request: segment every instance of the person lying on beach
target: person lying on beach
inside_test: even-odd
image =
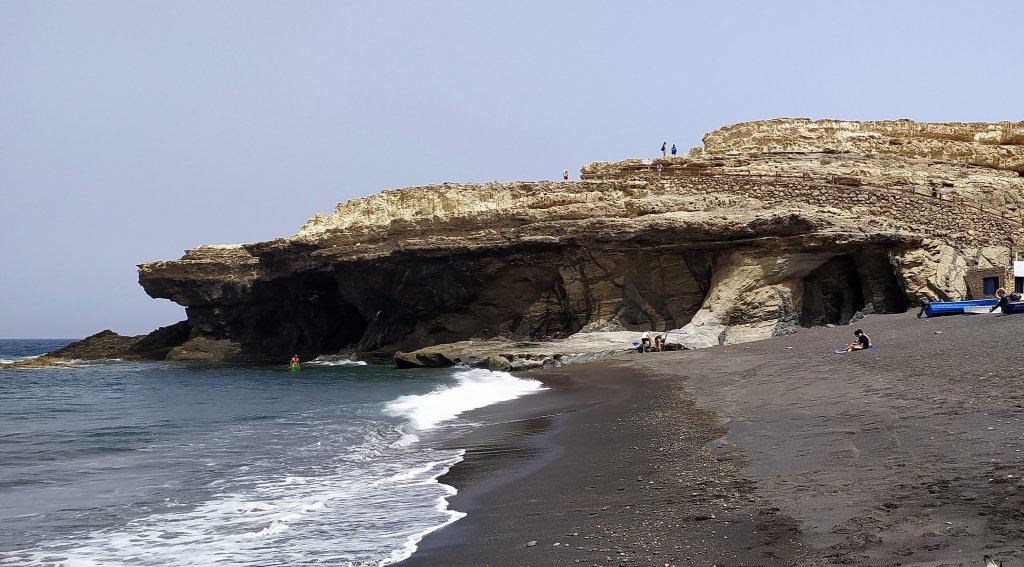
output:
[[[870,339],[861,329],[857,329],[854,334],[858,339],[845,348],[843,352],[849,352],[859,350],[865,350],[870,348],[871,344]]]

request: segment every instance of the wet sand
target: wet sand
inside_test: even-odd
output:
[[[403,567],[426,565],[763,565],[976,566],[987,553],[1012,565],[1024,564],[1024,391],[1024,317],[978,316],[918,320],[911,314],[871,316],[853,326],[807,329],[789,337],[696,351],[622,355],[613,360],[535,374],[556,386],[552,392],[520,399],[498,409],[494,424],[461,441],[470,450],[445,481],[461,489],[450,505],[469,516],[428,536]],[[872,351],[835,355],[833,348],[851,341],[854,327],[862,326],[880,348]]]

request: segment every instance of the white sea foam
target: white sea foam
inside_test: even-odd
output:
[[[466,513],[448,509],[448,498],[458,493],[454,487],[437,482],[437,478],[447,473],[451,465],[462,460],[465,451],[459,451],[457,457],[450,463],[436,462],[427,467],[422,467],[404,474],[396,475],[388,480],[395,483],[410,482],[419,482],[423,484],[436,484],[445,491],[445,495],[437,498],[435,508],[437,512],[447,514],[447,519],[442,523],[415,533],[408,537],[401,547],[395,550],[386,558],[379,563],[377,567],[382,567],[405,560],[411,556],[418,548],[418,544],[425,536],[450,524],[466,516]],[[419,477],[424,474],[430,475],[425,482],[419,481]]]
[[[170,506],[120,525],[101,529],[70,539],[56,540],[0,558],[0,565],[77,567],[98,565],[118,567],[209,565],[254,566],[272,564],[299,566],[326,564],[382,567],[411,557],[423,537],[465,516],[462,512],[448,509],[448,500],[457,491],[437,480],[463,458],[463,451],[435,449],[421,442],[418,435],[467,411],[545,389],[539,382],[517,378],[508,373],[474,369],[455,371],[452,382],[425,394],[402,396],[386,404],[386,414],[402,418],[404,424],[374,419],[359,426],[359,442],[331,445],[339,426],[330,420],[317,423],[318,436],[308,445],[294,448],[289,458],[295,467],[262,467],[258,461],[236,469],[232,475],[203,485],[214,492],[190,506]],[[288,435],[293,429],[283,429],[277,434]]]
[[[344,357],[335,355],[322,355],[303,364],[307,366],[363,366],[367,365],[367,362],[359,360],[354,360],[348,357]]]
[[[458,371],[455,375],[456,384],[443,386],[425,394],[402,396],[387,405],[386,412],[392,415],[406,417],[415,428],[421,430],[432,429],[442,422],[452,419],[465,412],[500,402],[510,400],[546,389],[540,381],[518,378],[506,372],[479,369]]]
[[[21,356],[17,356],[12,358],[6,357],[0,357],[0,364],[14,364],[12,363],[38,358],[43,355],[38,354],[37,355]]]
[[[270,564],[293,565],[335,564],[340,565],[387,565],[408,558],[425,535],[457,520],[465,514],[447,509],[447,499],[457,491],[436,479],[462,458],[462,451],[426,451],[445,458],[415,465],[422,455],[396,456],[381,460],[379,468],[352,470],[320,476],[302,478],[292,475],[265,478],[237,479],[251,482],[250,487],[216,495],[194,508],[169,510],[134,520],[120,528],[100,530],[83,539],[13,554],[9,559],[0,558],[0,565],[20,565],[73,567],[102,565],[115,567],[216,565],[253,566]],[[354,556],[339,548],[338,537],[345,538],[348,550],[362,550]],[[434,504],[429,509],[416,504],[428,497]],[[368,443],[378,442],[370,436]]]
[[[426,529],[413,535],[404,543],[403,547],[392,552],[390,556],[379,563],[379,567],[381,567],[402,561],[413,555],[418,548],[418,544],[425,536],[454,522],[466,516],[466,513],[449,510],[447,510],[447,498],[443,497],[438,499],[437,511],[446,512],[449,516],[447,521],[440,525]],[[451,495],[456,494],[453,491]]]
[[[402,436],[398,440],[391,443],[390,447],[395,448],[407,447],[419,441],[420,437],[416,435],[411,433],[403,432]]]
[[[394,483],[419,478],[428,473],[436,469],[445,463],[436,461],[430,462],[422,466],[412,468],[412,469],[395,474],[388,478],[379,482],[384,483]],[[435,472],[437,473],[433,476],[440,476],[443,472]]]

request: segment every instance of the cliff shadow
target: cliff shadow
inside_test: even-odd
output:
[[[241,303],[211,307],[191,307],[187,309],[189,323],[193,328],[193,337],[200,336],[217,340],[227,339],[238,345],[240,352],[246,360],[281,361],[296,353],[304,360],[323,354],[333,354],[354,343],[364,334],[367,323],[358,310],[343,300],[338,291],[337,283],[333,275],[320,272],[299,272],[288,278],[255,284],[251,293],[252,300]]]
[[[500,336],[518,340],[570,335],[582,330],[665,330],[685,325],[700,308],[710,285],[711,255],[698,252],[656,251],[640,248],[589,251],[576,246],[554,247],[520,248],[501,256],[469,255],[435,257],[396,255],[385,260],[347,263],[334,273],[341,300],[355,308],[366,322],[364,333],[354,346],[361,351],[405,350],[476,338]]]

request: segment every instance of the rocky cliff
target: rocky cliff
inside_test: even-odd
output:
[[[150,296],[169,299],[187,307],[189,339],[171,350],[168,359],[282,361],[296,351],[304,358],[348,348],[381,354],[476,338],[501,337],[517,339],[592,331],[687,328],[689,347],[747,341],[790,332],[800,326],[847,322],[858,310],[901,311],[918,298],[960,298],[967,293],[964,275],[972,268],[1006,267],[1024,238],[1020,212],[1024,203],[1024,124],[921,124],[908,121],[856,122],[779,119],[728,126],[705,136],[705,145],[679,157],[591,164],[582,168],[582,181],[430,186],[389,191],[340,204],[331,215],[316,215],[293,237],[255,244],[197,247],[178,260],[141,264],[140,282]]]

